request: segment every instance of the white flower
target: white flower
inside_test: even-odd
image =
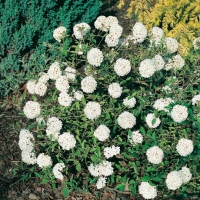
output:
[[[161,99],[157,99],[154,104],[153,107],[153,108],[158,110],[159,111],[163,110],[163,111],[167,112],[170,110],[168,108],[164,108],[170,105],[171,102],[172,104],[173,100],[170,98],[159,98]]]
[[[59,42],[61,42],[61,39],[63,39],[65,35],[66,31],[66,28],[62,26],[61,26],[57,28],[53,31],[53,37]]]
[[[56,117],[50,117],[47,121],[47,128],[53,132],[59,132],[61,130],[62,126],[62,121],[60,120]]]
[[[151,186],[148,182],[143,182],[139,185],[138,190],[139,188],[139,194],[140,194],[142,195],[144,199],[154,199],[157,195],[157,191],[155,186]]]
[[[109,93],[111,97],[116,98],[120,97],[122,93],[122,89],[124,89],[118,84],[120,83],[113,83],[109,85],[108,90]]]
[[[73,100],[73,98],[69,96],[69,94],[65,92],[61,92],[59,95],[58,100],[59,104],[63,106],[71,106],[71,104]]]
[[[135,97],[130,97],[132,98],[129,97],[127,97],[124,99],[123,100],[124,107],[125,106],[129,108],[131,108],[135,107],[136,101]]]
[[[162,57],[163,56],[157,55],[152,59],[155,64],[156,71],[158,71],[164,68],[165,63]]]
[[[60,132],[58,131],[54,131],[52,130],[48,127],[47,126],[46,133],[49,138],[52,137],[52,141],[54,141],[58,140],[58,138],[60,134]]]
[[[194,40],[193,41],[193,45],[194,49],[200,49],[200,37],[199,37]]]
[[[114,70],[117,74],[117,75],[121,76],[125,76],[126,75],[130,72],[131,68],[131,66],[130,61],[125,59],[119,58],[114,65]]]
[[[58,142],[60,146],[61,146],[63,150],[69,150],[75,147],[76,143],[76,139],[75,139],[74,135],[73,135],[68,132],[65,132],[61,135],[59,135]]]
[[[38,82],[40,82],[46,84],[49,79],[49,77],[47,73],[41,73],[40,75],[40,79],[39,77]]]
[[[200,95],[195,95],[192,99],[192,104],[193,106],[199,102],[200,102]]]
[[[151,47],[154,42],[155,46],[158,46],[161,42],[161,40],[164,34],[164,32],[161,28],[157,27],[153,27],[151,30],[150,35],[149,33],[150,37],[150,42],[151,46],[150,44]]]
[[[35,92],[35,88],[36,80],[31,79],[31,80],[28,81],[26,86],[28,91],[30,94],[34,94]]]
[[[57,163],[53,168],[53,173],[55,177],[56,178],[62,180],[63,180],[64,177],[61,172],[65,167],[65,164],[63,163]]]
[[[83,80],[82,78],[81,85],[81,89],[84,91],[82,92],[88,93],[92,93],[96,90],[97,84],[96,80],[91,76],[89,76],[85,77]]]
[[[133,130],[132,135],[128,135],[128,139],[133,146],[138,145],[136,144],[141,144],[143,141],[143,135],[138,131],[134,131]]]
[[[185,62],[183,58],[178,54],[179,55],[177,55],[173,57],[171,58],[173,59],[169,59],[168,62],[165,67],[165,71],[166,69],[167,71],[171,69],[180,69],[184,66]]]
[[[117,17],[113,16],[108,16],[106,19],[106,24],[110,27],[113,23],[117,22],[115,23],[118,23],[118,21]]]
[[[182,183],[182,178],[179,172],[177,171],[173,171],[169,173],[168,173],[166,181],[167,188],[170,190],[175,190],[181,187]]]
[[[72,81],[74,81],[76,77],[76,69],[75,69],[71,67],[66,67],[65,71],[65,75],[67,78],[68,79]]]
[[[101,114],[101,107],[99,103],[90,101],[90,102],[87,103],[84,109],[84,113],[88,119],[92,119],[90,120],[97,119]]]
[[[59,62],[55,62],[51,64],[50,68],[49,68],[47,73],[50,79],[51,79],[55,80],[61,76],[62,72],[61,71]]]
[[[90,31],[91,27],[86,23],[82,22],[83,23],[76,24],[73,28],[73,32],[77,40],[78,39],[83,39],[84,36]]]
[[[120,154],[120,147],[117,146],[117,147],[113,145],[110,147],[106,147],[104,150],[104,155],[107,159],[119,154]]]
[[[109,138],[110,134],[110,132],[109,128],[105,125],[99,125],[94,132],[94,136],[100,141],[104,141]]]
[[[130,38],[134,40],[134,43],[142,43],[145,39],[147,36],[147,31],[146,27],[142,24],[143,23],[137,22],[133,27],[132,31],[133,33],[132,37]]]
[[[114,34],[119,38],[121,35],[123,31],[123,28],[117,23],[119,22],[113,22],[110,27],[109,32],[110,34]]]
[[[87,53],[87,57],[88,63],[92,65],[97,67],[100,66],[103,60],[103,53],[97,48],[93,48]]]
[[[27,164],[29,165],[32,164],[32,165],[37,163],[37,159],[35,153],[33,152],[26,151],[22,151],[21,153],[22,161]]]
[[[135,117],[132,113],[125,111],[119,115],[117,119],[119,126],[123,129],[131,129],[136,123],[136,119]]]
[[[106,177],[102,177],[104,176],[100,177],[99,176],[97,183],[96,182],[97,189],[101,189],[101,188],[105,187],[106,183]]]
[[[182,167],[182,169],[178,171],[180,173],[182,180],[183,183],[186,183],[190,181],[192,177],[192,175],[189,169],[189,167],[188,169],[185,165],[185,167]]]
[[[178,49],[179,44],[178,43],[176,39],[170,37],[166,37],[165,40],[166,47],[168,52],[171,53],[173,53],[177,51]]]
[[[161,122],[160,118],[156,118],[154,114],[152,113],[151,113],[147,115],[146,118],[146,122],[149,128],[155,128],[159,126]],[[153,122],[152,124],[153,120],[155,120],[154,124]]]
[[[105,38],[105,42],[108,46],[109,47],[114,47],[118,45],[119,39],[117,35],[113,33],[108,34]]]
[[[156,67],[154,61],[150,59],[146,59],[142,61],[141,62],[139,68],[139,72],[142,77],[147,78],[151,77],[155,72],[156,71]]]
[[[37,82],[35,85],[35,94],[36,94],[40,96],[44,96],[46,93],[47,89],[47,85],[45,83],[41,82]]]
[[[74,94],[74,98],[79,101],[81,101],[82,98],[84,98],[83,92],[78,90],[79,91],[75,91]]]
[[[32,101],[28,101],[27,103],[26,101],[25,107],[24,105],[23,111],[27,118],[32,119],[33,119],[39,116],[40,114],[40,104],[37,102]]]
[[[61,92],[67,92],[70,86],[69,87],[69,83],[68,80],[66,76],[60,76],[60,77],[56,79],[55,85],[57,89]]]
[[[150,148],[149,148],[146,153],[148,161],[153,164],[157,164],[161,163],[164,157],[164,152],[163,154],[162,148],[161,150],[158,146],[154,146]]]
[[[37,158],[37,164],[38,164],[40,168],[48,167],[52,165],[52,160],[50,156],[43,154],[45,153],[40,153]]]
[[[188,111],[187,107],[180,105],[175,105],[172,110],[171,112],[171,116],[174,121],[180,123],[186,120],[188,116]]]
[[[95,28],[99,30],[107,32],[108,31],[110,26],[109,22],[105,16],[99,16],[94,23]]]
[[[181,156],[186,156],[190,155],[193,151],[194,147],[193,145],[193,141],[188,139],[182,138],[178,141],[178,144],[176,145],[176,149]]]

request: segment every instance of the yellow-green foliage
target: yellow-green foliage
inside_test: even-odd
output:
[[[167,36],[172,37],[177,39],[180,44],[179,52],[182,56],[187,55],[188,51],[192,46],[192,42],[195,38],[200,36],[200,0],[181,0],[177,1],[173,0],[156,0],[154,5],[150,5],[154,2],[151,0],[132,0],[129,7],[127,11],[127,16],[132,16],[133,10],[137,16],[138,14],[138,20],[144,23],[149,30],[154,26],[158,26],[162,28]]]

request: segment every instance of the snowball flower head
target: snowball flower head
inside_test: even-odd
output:
[[[102,177],[104,176],[100,177],[99,177],[96,184],[98,190],[99,189],[104,188],[106,184],[106,177]]]
[[[110,134],[110,129],[105,125],[99,125],[95,131],[94,132],[94,136],[100,141],[104,141],[109,138]]]
[[[158,146],[154,146],[150,148],[149,148],[146,153],[148,161],[153,164],[157,164],[161,163],[164,157],[164,152],[163,154],[162,148],[161,150]]]
[[[120,83],[113,83],[109,85],[108,90],[109,93],[111,97],[116,98],[120,97],[122,93],[122,89],[124,89],[118,84]]]
[[[182,138],[178,141],[178,144],[176,145],[176,149],[181,156],[186,156],[190,155],[193,151],[194,147],[193,145],[193,141],[188,139]]]
[[[125,111],[119,115],[117,119],[119,126],[123,129],[131,129],[136,123],[136,119],[135,117],[132,113]]]
[[[97,48],[93,48],[87,53],[87,57],[88,63],[92,65],[97,67],[100,66],[103,60],[103,53]]]
[[[51,131],[52,129],[52,132],[59,132],[61,130],[62,126],[62,121],[60,120],[56,117],[50,117],[47,121],[47,129],[48,127]]]
[[[123,28],[117,23],[119,22],[113,22],[110,27],[109,32],[110,34],[114,34],[119,38],[121,35],[123,31]]]
[[[37,102],[32,101],[28,101],[27,103],[26,101],[25,107],[24,105],[23,111],[27,118],[32,119],[33,119],[39,116],[40,114],[40,104]]]
[[[128,135],[128,138],[131,144],[134,146],[138,144],[141,144],[143,142],[143,138],[142,134],[138,131],[133,131],[131,135]]]
[[[147,78],[151,77],[155,72],[156,71],[156,67],[154,61],[150,59],[147,59],[143,60],[140,64],[139,68],[139,72],[142,77]]]
[[[68,80],[74,81],[76,77],[76,69],[75,69],[71,67],[66,67],[65,72],[65,76],[66,76]]]
[[[61,92],[59,95],[58,100],[59,104],[63,106],[70,106],[73,100],[73,98],[69,96],[69,94],[65,92]]]
[[[87,103],[84,109],[84,113],[88,119],[89,119],[93,120],[98,118],[101,114],[101,107],[99,103],[90,101],[90,102]]]
[[[180,105],[175,105],[172,110],[171,112],[171,116],[174,121],[180,123],[186,120],[188,116],[188,111],[187,107]]]
[[[51,64],[50,68],[49,68],[47,73],[50,79],[51,79],[55,80],[61,76],[62,72],[61,71],[59,62],[55,62]]]
[[[109,33],[105,38],[105,42],[108,46],[109,47],[114,47],[118,45],[119,41],[119,39],[117,35],[113,33]]]
[[[50,139],[51,137],[52,141],[54,141],[58,140],[58,138],[60,134],[59,130],[58,132],[57,130],[56,132],[52,130],[51,130],[48,126],[46,130],[46,134]]]
[[[47,73],[42,73],[44,72],[40,73],[40,79],[39,77],[38,82],[40,82],[46,84],[49,79],[49,77]]]
[[[62,26],[61,26],[57,28],[53,31],[53,37],[59,42],[61,42],[61,39],[63,39],[65,35],[66,31],[66,28]]]
[[[131,70],[131,66],[130,61],[125,59],[119,58],[114,65],[114,70],[117,74],[119,76],[123,76],[127,75],[130,71]]]
[[[35,153],[33,152],[23,151],[21,152],[22,162],[23,162],[29,165],[32,165],[37,163],[37,159]]]
[[[75,91],[74,94],[74,98],[79,101],[81,101],[82,98],[84,98],[84,96],[83,92],[78,90],[79,91]]]
[[[61,146],[63,150],[69,150],[75,147],[76,143],[76,139],[75,139],[74,135],[73,135],[68,132],[64,132],[63,134],[59,136],[58,141],[59,145]]]
[[[157,191],[155,186],[151,186],[148,182],[142,182],[139,186],[139,194],[140,194],[142,195],[144,199],[152,199],[156,197],[157,195]]]
[[[135,97],[127,97],[124,99],[123,100],[124,107],[125,106],[129,108],[131,108],[135,107],[136,101]]]
[[[83,39],[84,36],[88,33],[91,28],[88,24],[83,22],[83,23],[76,24],[73,28],[73,32],[77,40],[78,39]]]
[[[162,111],[162,110],[166,112],[170,111],[166,108],[164,108],[168,106],[174,101],[170,98],[159,98],[161,99],[157,99],[154,104],[153,107],[153,108],[159,110],[157,111]]]
[[[166,37],[165,40],[166,47],[168,52],[171,53],[173,53],[177,51],[178,49],[179,44],[178,43],[176,39],[170,37]]]
[[[182,183],[182,178],[179,172],[177,171],[173,171],[169,173],[168,173],[166,181],[167,188],[170,190],[175,190],[181,187]]]
[[[160,118],[156,118],[154,114],[152,113],[151,113],[147,115],[146,118],[146,122],[149,128],[155,128],[159,126],[161,122]],[[155,120],[155,122],[152,121]]]
[[[48,167],[52,165],[52,160],[50,156],[43,154],[45,153],[40,153],[37,158],[37,164],[38,164],[40,168]]]
[[[35,91],[34,89],[35,93],[36,94],[40,96],[44,96],[46,93],[47,89],[47,85],[45,83],[41,82],[37,82],[35,85]]]
[[[36,80],[35,80],[32,79],[28,81],[26,87],[28,91],[30,94],[34,94],[35,92],[35,90]]]
[[[200,49],[200,37],[196,38],[193,42],[193,45],[194,49]]]
[[[56,178],[62,180],[63,180],[64,177],[61,172],[65,167],[65,164],[63,163],[57,163],[53,168],[53,173],[55,177]]]
[[[91,76],[89,76],[85,77],[83,80],[82,78],[81,85],[81,89],[84,91],[82,92],[88,93],[92,93],[96,90],[97,84],[96,80]]]
[[[107,159],[119,154],[120,154],[120,147],[117,146],[117,147],[113,145],[114,146],[108,147],[107,146],[104,150],[104,155]]]
[[[94,23],[95,28],[99,30],[107,32],[108,31],[110,26],[109,22],[105,16],[99,16]]]
[[[161,39],[163,37],[164,33],[164,31],[160,28],[155,26],[155,27],[152,28],[150,32],[150,35],[151,39],[156,39],[157,38]]]
[[[163,56],[157,55],[152,59],[155,65],[156,71],[158,71],[164,68],[165,63],[162,57]]]
[[[183,58],[179,55],[179,54],[173,57],[173,58],[168,60],[168,62],[165,67],[165,71],[166,69],[167,71],[171,69],[181,69],[185,64],[185,62]]]
[[[147,36],[147,30],[145,26],[140,22],[138,22],[133,26],[132,33],[133,33],[132,38],[134,41],[134,43],[142,43],[145,39]]]
[[[107,23],[109,27],[114,23],[118,23],[118,21],[117,17],[113,16],[108,16],[106,19],[107,22],[105,23]]]
[[[60,77],[56,79],[55,85],[57,89],[61,92],[67,92],[69,88],[69,84],[68,80],[66,76],[60,76]]]
[[[200,95],[195,95],[192,99],[192,104],[193,106],[199,102],[200,102]]]
[[[189,167],[188,169],[185,165],[185,167],[182,167],[182,169],[178,171],[180,173],[182,180],[183,183],[186,183],[190,181],[192,177],[192,175],[189,169]]]

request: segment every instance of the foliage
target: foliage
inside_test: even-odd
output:
[[[177,39],[180,44],[179,52],[182,56],[186,56],[189,52],[189,51],[192,46],[192,41],[200,35],[200,19],[199,15],[200,9],[200,5],[199,1],[193,0],[192,1],[188,0],[172,1],[174,0],[158,0],[154,1],[150,0],[140,0],[138,1],[132,0],[127,11],[127,16],[130,17],[134,14],[136,19],[142,22],[146,25],[149,30],[154,26],[158,26],[162,28],[167,36],[172,37]],[[120,0],[119,3],[118,8],[120,8],[125,4],[124,0]]]
[[[173,69],[169,71],[164,70],[158,71],[150,78],[142,78],[138,69],[141,61],[147,58],[152,58],[159,53],[166,62],[175,54],[168,54],[163,44],[157,47],[150,47],[148,37],[143,43],[137,44],[129,41],[129,45],[122,43],[111,49],[103,42],[107,34],[93,30],[81,41],[73,39],[73,43],[69,48],[65,46],[65,40],[58,45],[46,44],[48,50],[54,51],[57,56],[55,60],[61,63],[66,62],[68,66],[72,66],[78,70],[76,80],[70,83],[69,95],[73,96],[73,90],[80,90],[81,86],[81,80],[86,76],[87,70],[84,74],[84,67],[89,66],[91,75],[97,80],[97,89],[91,94],[85,94],[81,101],[74,100],[70,106],[66,107],[59,105],[58,100],[59,92],[55,87],[55,81],[51,80],[48,83],[48,91],[44,97],[40,97],[36,95],[24,94],[23,99],[17,106],[22,108],[27,100],[31,100],[39,102],[41,106],[41,115],[46,122],[49,116],[55,116],[62,120],[63,125],[60,133],[69,131],[76,139],[76,146],[68,151],[64,151],[57,141],[53,141],[51,137],[49,139],[45,133],[46,127],[45,123],[40,124],[32,120],[27,119],[25,128],[29,130],[34,134],[35,142],[35,149],[37,154],[42,153],[51,156],[54,165],[59,162],[63,162],[66,166],[63,171],[64,179],[61,184],[63,188],[63,195],[67,196],[70,191],[80,188],[84,190],[88,190],[97,182],[97,178],[92,176],[88,170],[88,166],[92,163],[97,164],[106,159],[103,153],[104,148],[115,145],[120,147],[120,154],[108,159],[111,162],[115,173],[107,178],[107,186],[123,191],[127,185],[129,191],[136,196],[138,185],[143,181],[147,181],[151,184],[159,188],[159,195],[164,199],[168,199],[172,196],[172,192],[166,188],[165,180],[168,173],[174,170],[178,170],[187,165],[192,174],[192,179],[189,183],[185,184],[173,193],[173,196],[186,197],[191,194],[198,194],[199,189],[199,164],[200,124],[199,114],[200,108],[198,105],[192,106],[191,101],[194,95],[198,94],[200,90],[199,84],[200,82],[198,65],[198,58],[199,50],[193,50],[188,56],[184,67],[179,70]],[[170,97],[175,101],[168,106],[170,111],[175,104],[180,104],[186,106],[189,111],[189,116],[184,122],[180,123],[173,122],[169,112],[159,111],[152,108],[156,99]],[[194,150],[192,154],[182,158],[176,151],[176,145],[178,141],[182,137],[191,139],[194,143]],[[34,165],[36,172],[31,174],[40,178],[43,183],[50,182],[53,188],[58,182],[52,172],[52,167],[48,167],[41,170],[38,165]],[[146,150],[157,144],[164,152],[164,161],[157,165],[149,163],[146,156]],[[137,118],[135,127],[131,129],[122,129],[118,124],[117,117],[124,111],[128,111],[133,114]],[[102,112],[99,118],[94,120],[89,120],[86,116],[83,111],[88,101],[95,101],[100,103]],[[94,67],[90,65],[87,60],[87,52],[93,47],[102,49],[104,59],[100,67]],[[129,74],[123,77],[118,76],[113,69],[115,61],[119,58],[124,58],[130,60],[131,64],[131,70]],[[104,124],[108,126],[111,131],[109,139],[103,142],[94,137],[94,131],[99,124]],[[122,96],[116,99],[112,98],[108,93],[108,85],[113,82],[118,82],[123,89]],[[147,126],[145,119],[148,113],[153,113],[160,118],[162,122],[159,127],[152,129]],[[144,138],[143,143],[133,146],[127,137],[135,130],[139,130],[142,134]],[[123,99],[128,96],[137,98],[137,102],[134,108],[126,108],[123,103]],[[55,61],[52,57],[48,61],[42,72],[47,72],[49,64]],[[171,92],[167,92],[162,89],[166,85],[171,88]],[[83,55],[78,54],[81,43]],[[125,41],[124,36],[120,40]],[[63,53],[68,55],[63,57]],[[64,64],[61,69],[64,70]]]
[[[42,46],[42,42],[50,42],[54,45],[55,41],[52,37],[53,30],[61,25],[66,26],[68,34],[70,34],[75,23],[82,21],[89,23],[96,18],[100,8],[100,1],[96,0],[88,0],[90,1],[80,0],[76,1],[70,0],[57,0],[53,1],[49,0],[21,1],[0,0],[0,7],[1,11],[0,16],[0,90],[0,97],[6,96],[12,91],[18,89],[26,80],[26,78],[31,76],[32,72],[37,73],[42,70],[45,63],[44,57],[41,56],[45,54],[46,47]],[[49,51],[46,55],[56,58],[55,53],[49,54]],[[70,43],[70,39],[66,39],[65,44],[68,47]]]

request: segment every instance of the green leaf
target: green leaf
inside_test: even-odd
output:
[[[76,170],[79,172],[81,172],[81,164],[79,162],[76,166]]]
[[[141,125],[140,130],[140,131],[143,135],[144,134],[147,132],[145,130]]]
[[[85,98],[82,98],[81,101],[84,106],[86,105],[86,103]]]
[[[137,182],[135,182],[133,186],[131,191],[134,197],[135,195],[136,197],[137,191]]]
[[[156,182],[160,182],[162,179],[159,177],[154,177],[152,180]]]
[[[146,182],[150,180],[151,178],[148,176],[144,176],[142,179],[143,182]]]
[[[34,172],[35,176],[41,178],[42,176],[42,175],[36,172]]]
[[[46,179],[43,179],[41,183],[42,184],[48,183],[50,180]]]
[[[69,193],[69,189],[66,187],[65,186],[62,190],[62,193],[65,198],[68,197]]]
[[[125,184],[117,184],[115,188],[117,190],[124,191],[125,187]]]

